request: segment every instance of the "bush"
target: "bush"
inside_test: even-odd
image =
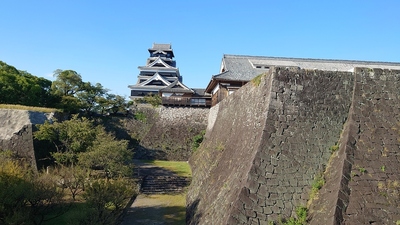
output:
[[[85,219],[84,224],[117,224],[119,218],[125,207],[131,199],[137,196],[137,191],[132,184],[134,182],[124,179],[117,179],[115,180],[98,180],[93,182],[87,189],[84,196],[90,209],[93,211],[89,213]]]
[[[203,130],[200,133],[193,137],[192,142],[192,147],[194,151],[197,150],[197,149],[200,145],[202,142],[204,138],[205,132],[207,131]]]
[[[33,171],[28,165],[12,156],[9,151],[0,153],[0,224],[41,224],[45,219],[49,220],[65,212],[66,211],[58,206],[62,199],[63,195],[60,189],[55,184],[53,177],[47,174],[35,173]],[[48,216],[51,212],[56,216]]]
[[[147,119],[145,113],[140,111],[136,112],[134,115],[134,119],[142,122],[145,123]]]
[[[140,104],[146,103],[150,104],[154,107],[157,107],[161,105],[162,104],[162,100],[160,96],[156,94],[150,94],[142,98],[134,99],[135,103]]]

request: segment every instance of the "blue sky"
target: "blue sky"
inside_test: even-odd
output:
[[[2,0],[0,4],[0,60],[37,76],[53,80],[52,73],[55,69],[74,70],[81,74],[83,80],[101,84],[113,93],[129,97],[130,90],[126,86],[137,83],[138,67],[145,65],[148,54],[147,50],[154,43],[168,43],[172,45],[184,84],[193,88],[205,88],[212,75],[218,74],[223,54],[235,54],[265,56],[362,60],[400,62],[400,1],[394,0],[377,1],[367,0],[308,1],[230,0],[204,0],[200,1],[180,0],[161,1],[107,0]]]

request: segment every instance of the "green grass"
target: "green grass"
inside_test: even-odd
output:
[[[189,177],[192,175],[190,167],[188,163],[183,161],[170,161],[152,160],[146,160],[143,162],[159,167],[169,170],[173,172],[178,176]]]
[[[254,86],[259,86],[261,82],[261,79],[264,74],[259,74],[259,75],[252,79],[251,82]]]
[[[53,219],[43,222],[43,225],[54,225],[52,224],[65,225],[74,224],[78,223],[79,219],[84,217],[86,215],[87,211],[87,206],[85,203],[79,202],[73,202],[66,212],[63,214]],[[50,214],[49,217],[54,217],[55,215]]]
[[[305,225],[307,221],[308,210],[307,208],[303,206],[300,206],[296,208],[296,218],[292,217],[289,218],[284,221],[279,221],[279,223],[277,224],[284,225]]]
[[[325,183],[325,179],[323,175],[324,174],[320,174],[320,175],[315,176],[314,180],[312,184],[309,200],[314,200],[316,198],[319,191]]]
[[[37,107],[31,106],[18,105],[6,104],[0,104],[0,108],[5,109],[9,109],[26,110],[40,112],[50,113],[53,112],[59,111],[58,109],[52,108]]]
[[[339,148],[339,145],[337,144],[330,147],[330,152],[332,153],[336,152]]]

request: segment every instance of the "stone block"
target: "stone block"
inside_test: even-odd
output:
[[[263,212],[264,214],[269,215],[273,213],[272,208],[271,206],[266,206],[268,207],[263,207]]]
[[[270,196],[267,198],[270,200],[278,200],[279,198],[279,197],[278,193],[270,193]]]
[[[268,198],[269,194],[269,191],[267,186],[263,185],[261,187],[260,185],[259,191],[258,189],[257,196],[260,198]]]
[[[255,218],[257,216],[256,212],[251,209],[246,209],[245,211],[245,215],[246,217]]]

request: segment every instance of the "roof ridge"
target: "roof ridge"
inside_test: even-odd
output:
[[[277,60],[277,59],[290,61],[289,60],[305,61],[324,62],[340,62],[366,64],[385,64],[400,65],[400,62],[396,62],[378,61],[357,60],[336,59],[325,59],[305,58],[285,57],[280,57],[264,56],[260,56],[240,55],[228,54],[224,54],[224,58],[239,58],[246,59],[244,58],[250,59],[248,58],[255,59],[261,59],[259,60],[266,59],[272,59]]]

